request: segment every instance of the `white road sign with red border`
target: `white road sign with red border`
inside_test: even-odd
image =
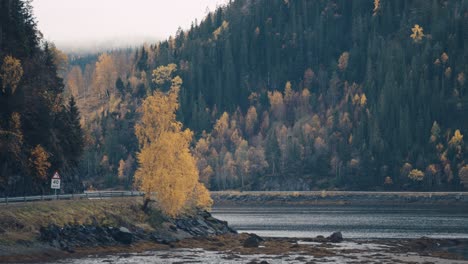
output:
[[[55,172],[55,173],[52,178],[51,181],[51,189],[60,189],[61,179],[59,174],[57,173],[59,172]]]

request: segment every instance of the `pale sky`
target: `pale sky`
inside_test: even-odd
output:
[[[117,47],[142,44],[144,42],[153,42],[157,40],[165,39],[176,32],[179,26],[184,29],[188,28],[195,19],[201,20],[207,15],[207,10],[214,11],[217,6],[226,3],[228,0],[33,0],[34,13],[37,19],[39,29],[47,40],[55,42],[58,47],[65,50],[76,49],[102,48],[102,46]]]

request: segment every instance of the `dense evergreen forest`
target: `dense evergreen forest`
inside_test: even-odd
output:
[[[50,178],[55,171],[59,171],[62,177],[65,192],[82,191],[83,187],[77,169],[83,149],[83,134],[80,124],[80,115],[73,97],[67,97],[63,95],[64,87],[62,79],[58,75],[59,69],[62,65],[66,56],[52,45],[42,40],[36,26],[31,7],[27,1],[11,0],[0,2],[0,151],[0,195],[49,194],[50,190]]]
[[[458,190],[468,181],[467,147],[462,136],[468,132],[468,100],[466,76],[468,69],[468,53],[464,47],[468,46],[468,2],[460,0],[374,0],[349,1],[345,0],[236,0],[210,14],[200,23],[194,22],[191,28],[157,44],[143,46],[135,51],[127,50],[83,57],[72,57],[66,79],[67,90],[76,97],[84,115],[88,144],[81,167],[83,174],[95,179],[94,184],[112,186],[119,183],[129,186],[135,169],[137,144],[133,129],[141,99],[154,92],[153,71],[169,64],[183,80],[180,97],[179,119],[196,132],[198,140],[193,145],[202,179],[211,189],[276,190],[344,189],[363,190]]]

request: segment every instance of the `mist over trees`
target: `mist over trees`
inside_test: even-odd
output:
[[[196,133],[192,146],[202,180],[213,190],[232,189],[257,190],[270,189],[305,190],[326,188],[380,190],[454,190],[462,188],[467,159],[463,136],[468,129],[466,79],[467,68],[466,1],[402,1],[305,1],[261,1],[236,0],[210,14],[198,24],[194,23],[188,31],[179,30],[176,35],[156,44],[143,46],[134,51],[128,50],[71,59],[71,69],[66,76],[68,92],[73,92],[83,112],[90,142],[81,167],[89,176],[98,175],[103,184],[111,185],[130,181],[122,179],[133,176],[137,143],[132,128],[139,115],[136,110],[146,96],[151,95],[158,85],[152,81],[152,71],[160,66],[175,64],[173,71],[185,81],[180,88],[178,118]],[[169,86],[161,86],[162,91],[169,91]],[[125,175],[119,180],[115,175]]]

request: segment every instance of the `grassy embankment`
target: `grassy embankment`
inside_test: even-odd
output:
[[[71,225],[89,225],[112,226],[137,226],[145,230],[152,231],[157,224],[161,224],[162,218],[160,214],[154,213],[147,215],[141,210],[142,198],[122,198],[118,199],[92,200],[55,201],[41,202],[36,202],[21,204],[0,205],[0,245],[11,246],[20,243],[24,244],[36,242],[39,237],[41,227],[45,227],[50,224],[54,224],[58,226]]]

